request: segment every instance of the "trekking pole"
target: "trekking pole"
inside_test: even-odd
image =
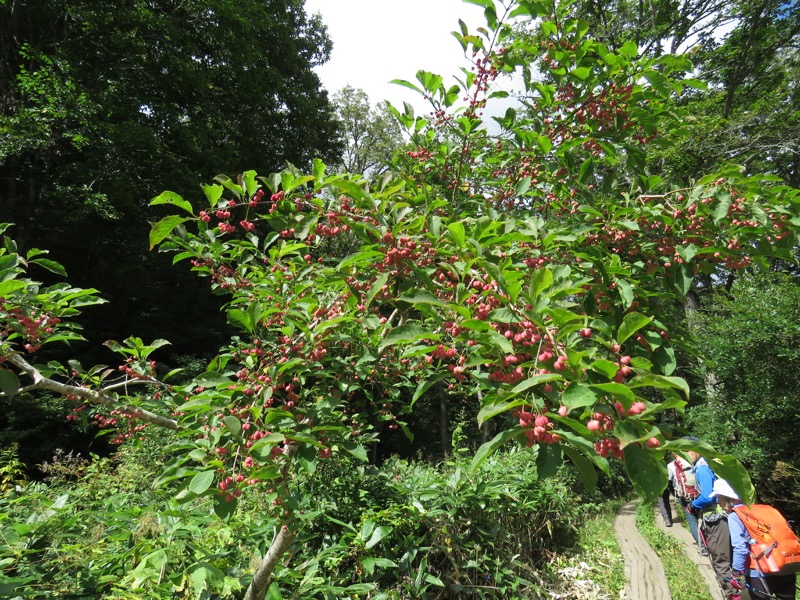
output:
[[[762,578],[761,578],[766,590],[756,590],[750,583],[745,583],[742,589],[746,589],[753,600],[760,600],[764,599],[775,600],[780,600],[780,598],[770,592],[766,582]],[[732,583],[737,580],[732,577],[728,577],[724,579],[736,589],[740,589]],[[798,591],[800,587],[795,586]]]

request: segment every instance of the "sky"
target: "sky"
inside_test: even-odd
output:
[[[410,102],[418,114],[428,111],[428,104],[413,91],[388,82],[393,79],[403,79],[416,83],[416,71],[425,70],[442,75],[446,84],[455,83],[453,76],[460,75],[459,66],[467,66],[460,44],[450,33],[459,29],[458,18],[462,19],[472,28],[482,24],[482,8],[456,0],[403,0],[399,3],[385,0],[306,0],[307,13],[320,13],[333,41],[333,51],[329,62],[316,69],[325,88],[332,94],[348,85],[363,89],[368,95],[372,104],[386,100],[401,108],[403,102]]]

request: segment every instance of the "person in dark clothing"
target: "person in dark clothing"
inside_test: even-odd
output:
[[[713,569],[724,595],[727,600],[741,600],[741,594],[731,584],[731,563],[732,553],[730,535],[725,514],[717,503],[716,498],[712,497],[714,483],[716,476],[711,469],[706,460],[693,450],[687,453],[693,464],[693,469],[699,490],[699,496],[690,503],[690,508],[697,517],[700,531],[700,535],[704,537],[709,553]]]
[[[750,547],[751,537],[740,517],[733,509],[743,504],[730,484],[722,479],[716,479],[711,496],[717,498],[721,507],[728,515],[727,519],[732,547],[732,561],[731,568],[734,587],[748,588],[751,600],[773,599],[782,600],[796,600],[796,574],[780,575],[766,575],[753,566],[750,555]]]
[[[671,487],[671,483],[670,481],[664,491],[657,501],[658,506],[666,527],[671,527],[673,524],[673,517],[671,508],[670,497],[672,492]]]

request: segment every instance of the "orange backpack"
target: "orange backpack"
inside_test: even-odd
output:
[[[769,505],[755,504],[749,507],[742,505],[733,508],[734,512],[739,516],[751,538],[749,568],[757,569],[766,574],[790,574],[800,571],[800,540],[779,511]]]

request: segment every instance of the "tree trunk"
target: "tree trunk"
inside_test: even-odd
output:
[[[437,384],[439,395],[440,421],[440,442],[443,456],[449,456],[451,449],[451,440],[449,430],[449,406],[447,394],[441,382]]]
[[[697,333],[700,327],[697,317],[697,313],[700,308],[700,297],[696,289],[691,289],[687,294],[684,300],[684,310],[688,328],[693,334]],[[708,368],[703,368],[703,384],[708,402],[714,402],[717,398],[718,379],[713,371]]]
[[[265,598],[271,576],[280,559],[289,547],[293,538],[293,533],[290,532],[287,525],[282,525],[279,529],[255,574],[251,583],[248,588],[243,600],[262,600]]]

